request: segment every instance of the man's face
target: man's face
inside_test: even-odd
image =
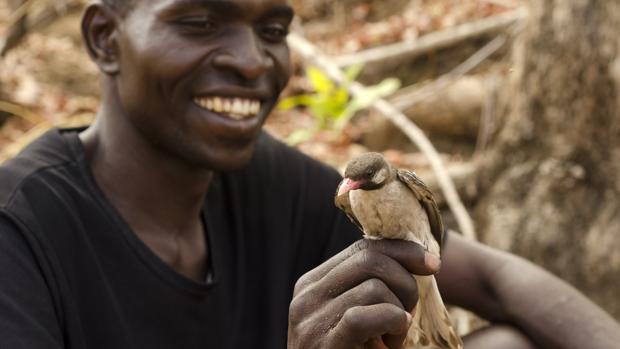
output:
[[[121,21],[118,34],[120,71],[116,79],[122,106],[137,133],[158,149],[190,165],[217,170],[231,170],[244,165],[252,155],[256,139],[265,120],[290,77],[289,54],[285,39],[293,13],[285,0],[138,0],[135,6]]]

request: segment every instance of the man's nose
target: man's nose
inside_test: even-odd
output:
[[[215,57],[214,63],[217,67],[235,71],[247,80],[254,80],[258,78],[268,70],[273,67],[273,59],[267,53],[264,48],[262,43],[252,28],[241,28],[234,37],[225,50]]]

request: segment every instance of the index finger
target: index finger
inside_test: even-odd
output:
[[[316,268],[305,274],[298,283],[298,287],[302,288],[321,279],[336,266],[352,256],[364,250],[371,250],[385,255],[394,259],[412,274],[419,275],[432,275],[438,271],[441,263],[437,257],[425,252],[424,248],[420,245],[413,242],[402,240],[392,240],[388,239],[376,240],[363,239],[354,243]]]

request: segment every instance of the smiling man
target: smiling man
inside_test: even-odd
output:
[[[409,275],[437,273],[440,261],[425,254],[421,246],[401,241],[359,241],[359,232],[331,203],[340,176],[333,170],[294,151],[260,130],[290,76],[289,53],[285,39],[294,13],[285,0],[106,0],[88,5],[81,24],[87,49],[102,73],[102,103],[95,123],[87,129],[52,129],[0,169],[0,347],[13,349],[74,348],[285,348],[355,348],[400,348],[417,298],[417,285]],[[620,343],[620,329],[612,319],[569,286],[521,259],[466,241],[455,234],[445,242],[443,266],[437,281],[446,301],[472,309],[493,323],[490,327],[466,338],[466,348],[611,348]]]

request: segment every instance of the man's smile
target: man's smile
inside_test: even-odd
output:
[[[140,1],[134,0],[140,7],[132,7],[130,14],[125,21],[128,25],[119,29],[119,49],[124,52],[123,59],[118,60],[123,69],[131,73],[114,76],[120,109],[141,132],[137,136],[148,139],[150,144],[157,144],[157,148],[173,154],[195,166],[211,170],[226,171],[243,167],[251,158],[262,127],[290,76],[291,66],[286,37],[293,13],[286,0],[262,0],[258,1],[236,0],[217,1],[195,0],[158,0]]]
[[[259,114],[262,104],[260,100],[247,98],[236,97],[232,98],[230,97],[210,96],[208,97],[195,97],[193,100],[195,104],[202,108],[215,113],[221,116],[236,120],[243,120],[255,117]]]

